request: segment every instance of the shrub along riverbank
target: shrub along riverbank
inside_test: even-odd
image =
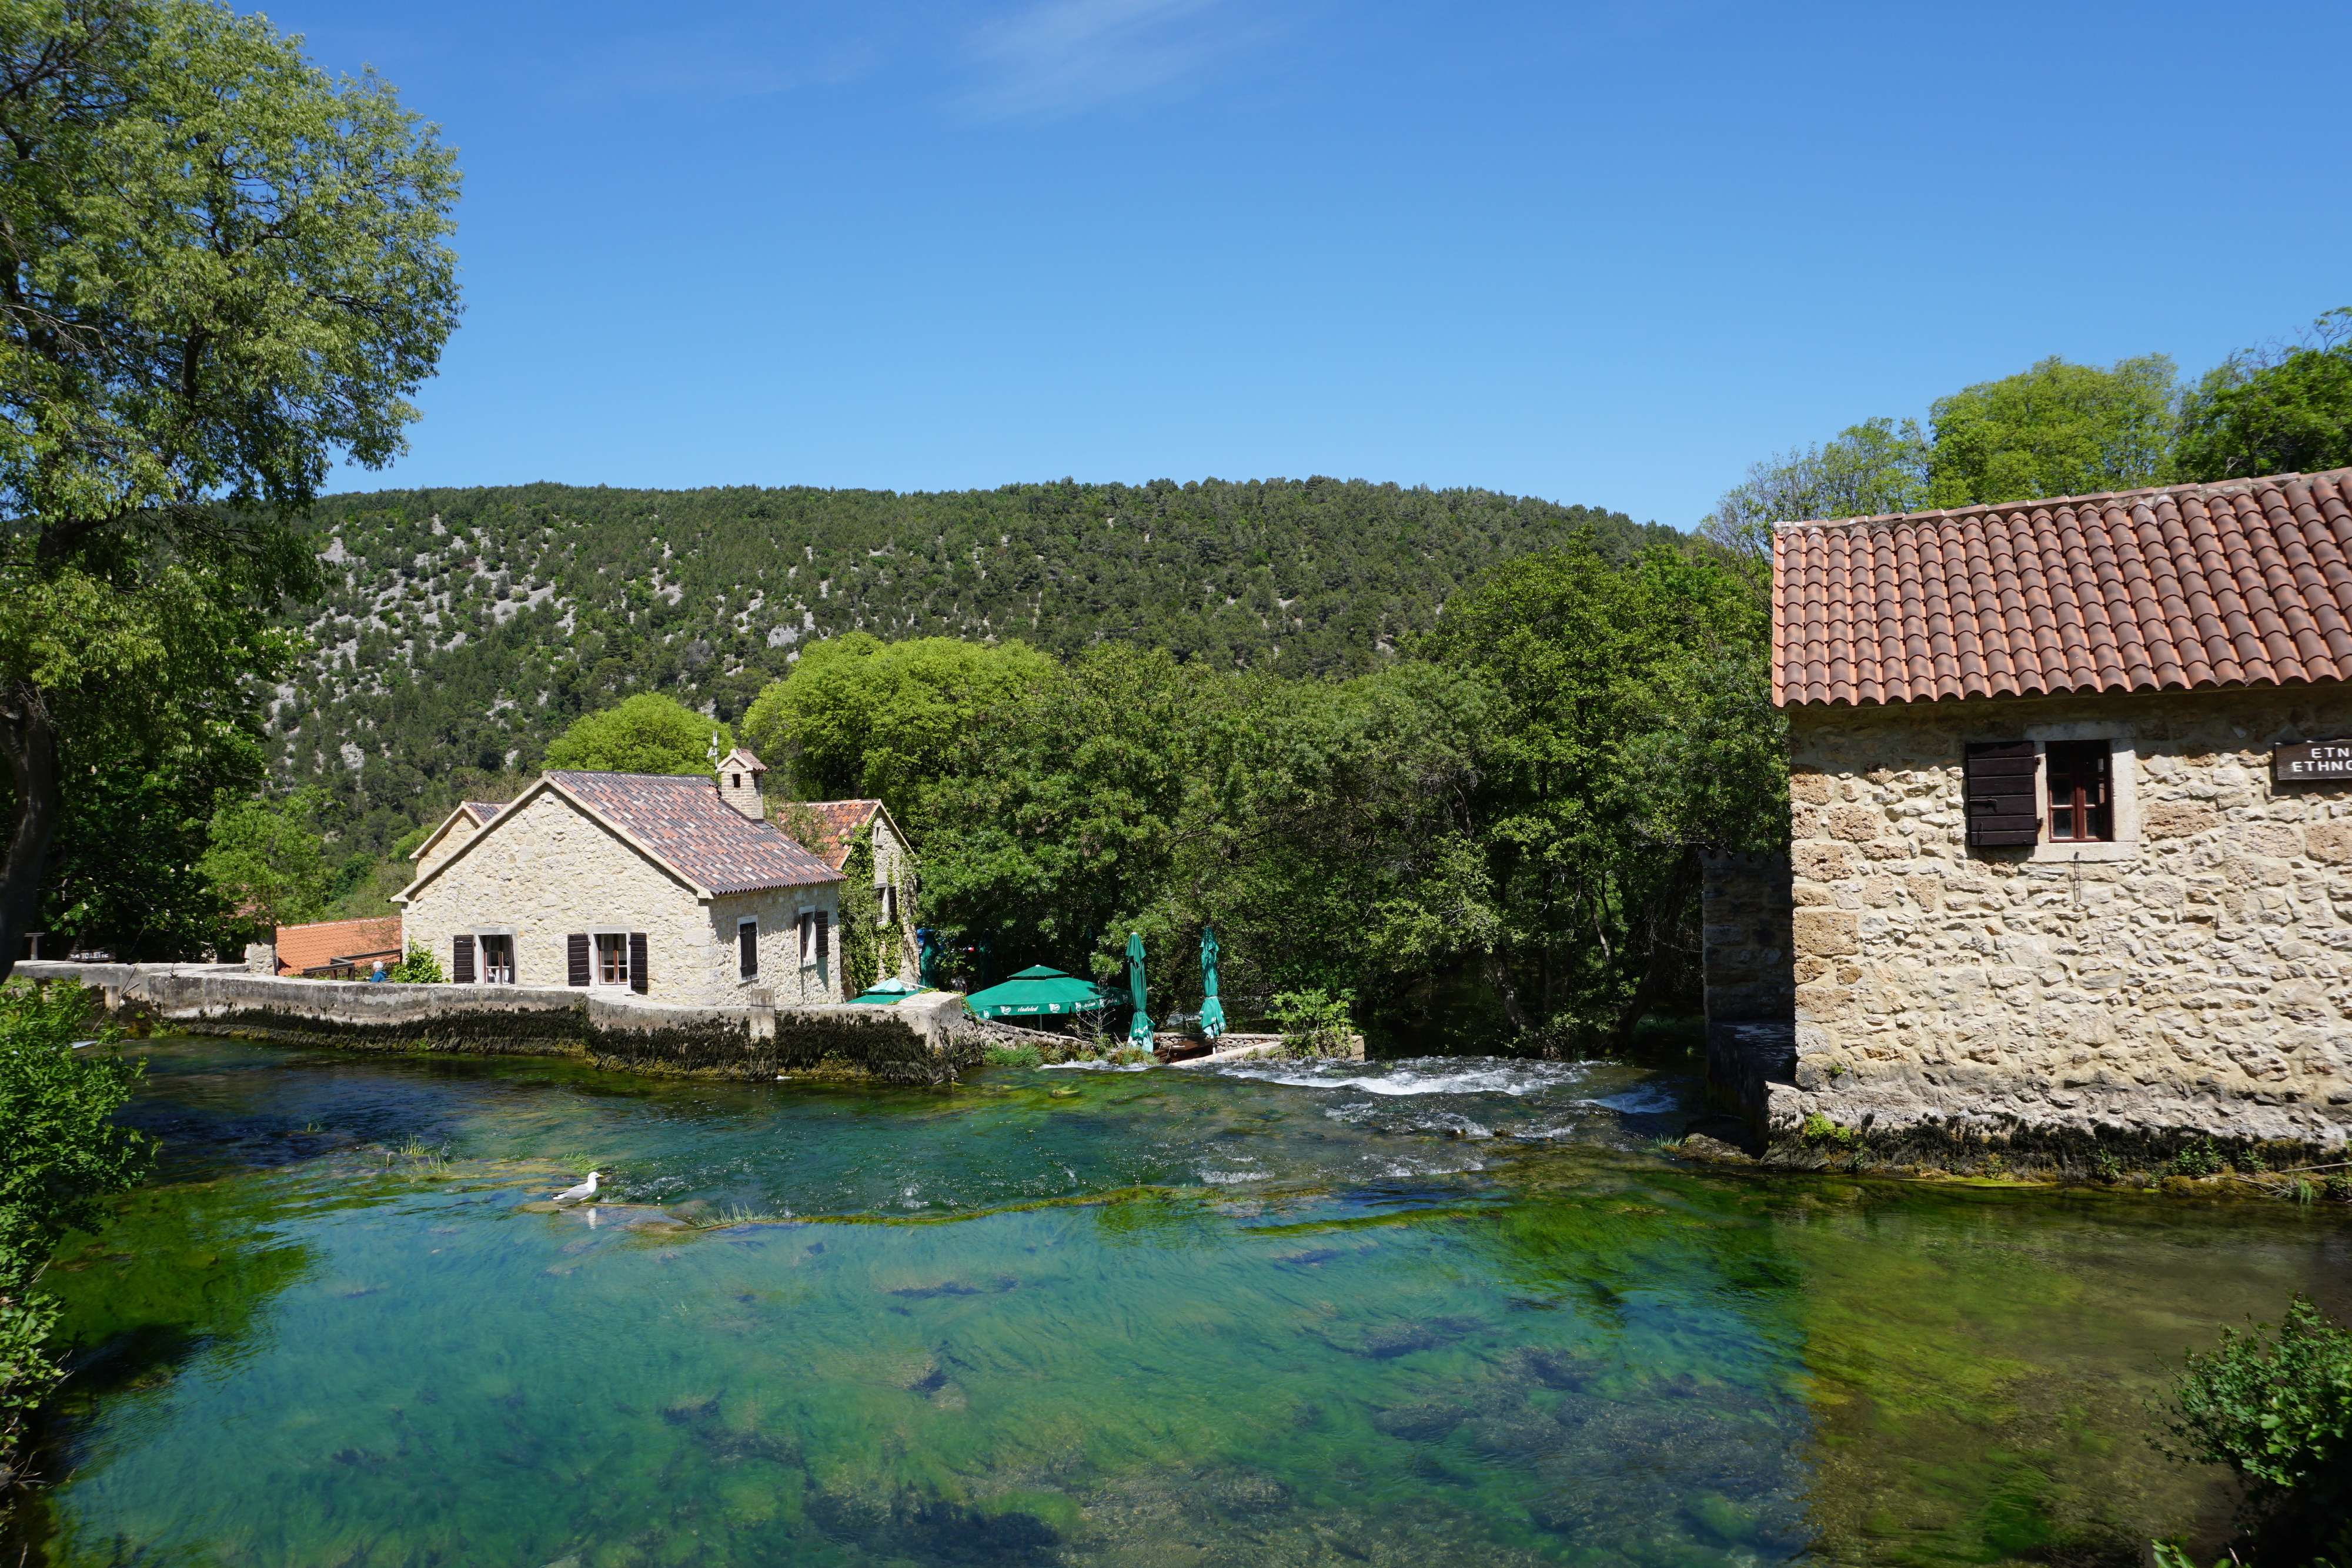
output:
[[[99,1224],[101,1199],[143,1179],[151,1158],[150,1140],[110,1121],[142,1075],[143,1066],[100,1052],[114,1036],[93,1024],[92,996],[79,986],[12,983],[0,988],[0,1499],[22,1481],[16,1460],[27,1420],[63,1375],[59,1361],[47,1343],[56,1317],[55,1303],[37,1288],[56,1245],[68,1231]]]

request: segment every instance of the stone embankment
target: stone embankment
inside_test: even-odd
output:
[[[24,979],[71,979],[100,991],[107,1014],[134,1026],[350,1050],[583,1057],[604,1068],[646,1073],[772,1079],[781,1074],[941,1083],[979,1061],[983,1046],[958,1026],[964,1016],[961,993],[925,994],[891,1006],[685,1007],[592,988],[319,980],[253,974],[243,965],[136,965],[26,962],[13,971]]]

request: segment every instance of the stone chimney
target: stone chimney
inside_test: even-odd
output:
[[[766,817],[762,785],[765,767],[748,748],[738,747],[718,762],[717,780],[721,799],[753,821],[762,821]]]

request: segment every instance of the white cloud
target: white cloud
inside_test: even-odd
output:
[[[969,52],[985,80],[966,99],[967,107],[986,118],[1060,117],[1110,100],[1173,85],[1265,37],[1268,28],[1234,17],[1231,0],[1044,0],[978,29]]]

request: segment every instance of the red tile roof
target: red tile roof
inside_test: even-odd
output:
[[[771,824],[749,819],[721,800],[709,776],[656,776],[551,769],[542,779],[622,831],[686,879],[716,894],[838,882],[838,873]]]
[[[503,803],[474,801],[465,801],[460,804],[473,818],[478,827],[488,824],[503,808]]]
[[[884,804],[878,800],[854,800],[791,803],[782,809],[788,813],[804,811],[814,813],[818,825],[808,848],[838,872],[845,865],[854,835],[876,816]]]
[[[1781,524],[1774,542],[1772,685],[1775,704],[1855,706],[2067,693],[2177,690],[2334,682],[2352,676],[2352,468],[1842,521]]]
[[[336,959],[402,953],[403,922],[397,915],[276,927],[274,939],[279,975],[300,975],[305,969],[328,967]]]

